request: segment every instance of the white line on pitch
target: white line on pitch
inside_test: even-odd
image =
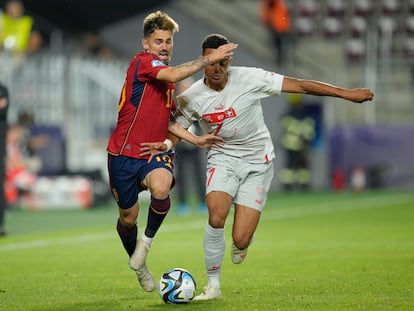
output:
[[[376,197],[362,198],[357,204],[350,206],[347,200],[339,202],[335,201],[315,204],[295,206],[290,208],[278,209],[277,207],[272,209],[269,207],[265,208],[262,221],[278,219],[284,219],[300,217],[310,215],[324,214],[339,211],[343,211],[373,208],[380,208],[388,205],[392,202],[398,203],[408,201],[412,201],[412,198],[403,195],[399,196],[398,195],[387,198],[382,197],[374,198]],[[85,234],[71,237],[55,239],[45,239],[0,245],[0,251],[9,251],[22,249],[47,247],[53,245],[60,245],[64,244],[95,241],[117,239],[116,233],[112,232],[103,232],[94,234]],[[198,220],[183,224],[167,224],[160,229],[164,232],[177,232],[185,230],[190,230],[204,228],[207,220]]]

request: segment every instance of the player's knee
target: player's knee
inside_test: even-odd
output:
[[[128,228],[133,228],[136,223],[137,218],[130,214],[128,215],[123,215],[121,214],[119,218],[120,218],[121,223]]]
[[[246,235],[241,235],[243,236],[233,236],[233,241],[235,246],[240,249],[244,249],[248,247],[250,243],[251,238],[250,237]]]
[[[165,198],[168,196],[171,189],[171,183],[161,183],[151,189],[151,195],[156,198]]]
[[[134,226],[135,226],[138,216],[138,206],[134,205],[132,208],[126,209],[120,209],[119,216],[119,218],[122,224],[129,228],[131,228]]]
[[[209,223],[211,227],[216,228],[224,228],[225,223],[225,219],[224,219],[218,215],[210,214],[209,217]]]

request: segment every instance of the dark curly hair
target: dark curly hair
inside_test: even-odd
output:
[[[202,52],[204,53],[205,50],[209,48],[216,49],[221,46],[225,44],[229,43],[229,41],[225,36],[218,34],[211,34],[206,37],[205,38],[202,43]]]

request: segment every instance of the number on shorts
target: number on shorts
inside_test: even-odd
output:
[[[161,154],[163,155],[157,155],[155,158],[156,161],[159,162],[163,162],[165,166],[170,167],[168,168],[173,169],[172,165],[172,161],[170,156],[166,154]]]
[[[209,169],[208,173],[207,186],[211,185],[210,184],[216,169],[214,166],[213,168]]]

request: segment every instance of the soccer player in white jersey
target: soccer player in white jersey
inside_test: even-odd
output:
[[[204,70],[204,78],[196,82],[178,97],[179,113],[175,123],[170,123],[169,131],[185,139],[185,130],[194,122],[198,120],[204,131],[224,138],[224,145],[208,149],[206,195],[206,201],[208,209],[208,222],[205,229],[204,242],[205,263],[208,277],[208,284],[194,300],[204,300],[221,298],[220,275],[225,248],[224,226],[231,207],[234,203],[234,218],[232,232],[231,258],[234,264],[240,264],[246,256],[247,251],[259,222],[260,216],[266,201],[274,170],[272,162],[275,156],[271,135],[265,124],[260,99],[271,96],[279,96],[282,92],[293,93],[304,93],[313,95],[337,97],[358,103],[373,99],[373,93],[365,88],[347,89],[316,81],[298,79],[257,68],[240,67],[230,66],[231,58],[206,66]],[[220,46],[229,42],[223,35],[213,34],[206,37],[202,44],[202,55],[207,56]],[[165,149],[168,145],[161,143],[145,143],[147,152],[153,154]],[[175,145],[179,141],[171,137]]]

